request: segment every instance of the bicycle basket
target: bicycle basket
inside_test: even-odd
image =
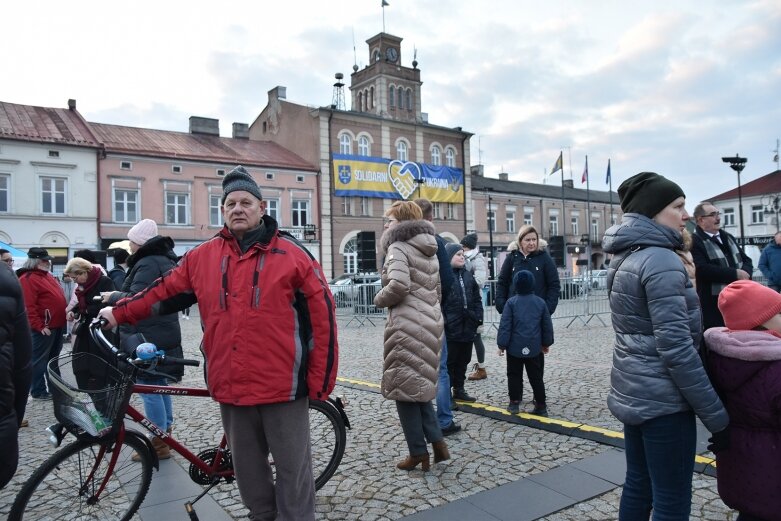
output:
[[[78,436],[101,437],[106,436],[117,431],[122,423],[132,389],[133,383],[129,374],[125,374],[103,358],[89,353],[72,353],[52,359],[47,366],[56,419],[68,429]]]

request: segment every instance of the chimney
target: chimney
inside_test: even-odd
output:
[[[470,167],[470,173],[471,175],[483,177],[484,173],[484,165],[474,165]]]
[[[249,127],[247,123],[242,123],[234,122],[232,126],[232,137],[236,139],[249,139]]]
[[[76,109],[76,100],[74,99],[68,99],[68,109],[71,111],[75,111]]]
[[[574,186],[573,179],[564,179],[563,182],[563,186],[569,188],[574,188]]]
[[[428,113],[424,112],[421,112],[421,119],[422,123],[426,123],[430,122],[428,120],[429,116]]]
[[[508,179],[509,174],[505,172],[502,172],[498,174],[500,180],[502,180],[507,181]]]
[[[219,137],[219,120],[217,119],[194,116],[189,117],[189,132],[192,134],[196,134],[211,135]]]
[[[282,99],[286,99],[286,86],[276,86],[268,92],[269,101]]]

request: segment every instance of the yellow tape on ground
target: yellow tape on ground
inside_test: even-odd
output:
[[[375,383],[341,377],[337,377],[337,381],[351,384],[355,385],[359,385],[374,388],[380,388],[381,386]]]
[[[534,420],[541,423],[558,425],[567,428],[588,432],[598,433],[611,438],[624,439],[624,433],[607,429],[559,419],[539,416],[528,413],[518,413],[517,416],[529,420]],[[455,400],[461,405],[465,405],[472,408],[503,414],[507,416],[515,416],[504,408],[476,402],[466,402]],[[373,388],[380,388],[380,385],[372,382],[342,377],[337,377],[337,381],[350,384]],[[695,455],[695,462],[706,465],[716,467],[716,462],[714,459],[699,455]]]

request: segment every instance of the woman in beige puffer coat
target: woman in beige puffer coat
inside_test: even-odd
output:
[[[385,230],[381,239],[381,251],[385,258],[382,274],[382,288],[374,298],[375,306],[389,308],[384,335],[384,362],[381,386],[383,396],[396,402],[399,417],[409,449],[409,457],[397,464],[398,469],[412,470],[420,463],[424,471],[430,468],[426,439],[432,443],[435,463],[450,458],[431,400],[435,398],[439,367],[439,356],[443,338],[443,321],[440,305],[441,292],[439,278],[439,264],[436,256],[437,246],[433,224],[422,219],[420,208],[413,202],[397,201],[386,211]]]

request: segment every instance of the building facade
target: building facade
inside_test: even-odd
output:
[[[92,123],[93,132],[105,147],[105,157],[100,160],[100,188],[99,205],[101,248],[105,249],[113,242],[126,238],[128,230],[139,220],[147,218],[157,222],[160,234],[172,237],[176,244],[176,253],[182,254],[216,234],[223,226],[221,211],[222,177],[238,164],[245,166],[257,182],[267,203],[267,212],[278,221],[279,226],[301,239],[316,256],[320,249],[315,217],[319,213],[317,173],[313,165],[275,143],[248,139],[247,124],[233,123],[233,138],[219,137],[219,120],[191,116],[189,133]]]
[[[102,153],[102,147],[93,134],[88,124],[77,111],[75,100],[69,100],[67,109],[32,106],[0,102],[0,240],[24,251],[34,246],[45,246],[60,264],[68,259],[73,250],[94,249],[99,245],[97,218],[98,159]]]
[[[447,240],[458,241],[473,222],[466,203],[470,189],[468,171],[470,134],[459,127],[451,128],[430,124],[421,109],[421,79],[416,60],[410,68],[402,65],[401,38],[382,32],[367,40],[370,62],[363,70],[354,67],[350,87],[350,111],[339,105],[341,81],[337,75],[335,103],[331,106],[314,108],[288,101],[286,88],[280,86],[269,91],[268,103],[249,129],[250,139],[272,140],[318,166],[321,198],[319,224],[322,234],[322,265],[329,277],[362,271],[374,271],[381,259],[368,263],[359,262],[369,249],[374,251],[383,231],[382,216],[395,200],[426,197],[435,204],[435,227]]]
[[[471,202],[474,208],[474,231],[478,233],[480,247],[488,259],[494,258],[494,275],[497,275],[506,256],[509,243],[517,239],[517,234],[522,225],[533,225],[548,244],[548,250],[559,268],[575,273],[590,267],[595,270],[610,262],[600,246],[606,228],[619,221],[622,214],[616,193],[572,188],[565,183],[562,211],[562,190],[560,186],[510,181],[507,174],[500,174],[500,179],[482,176],[482,166],[472,167]]]

